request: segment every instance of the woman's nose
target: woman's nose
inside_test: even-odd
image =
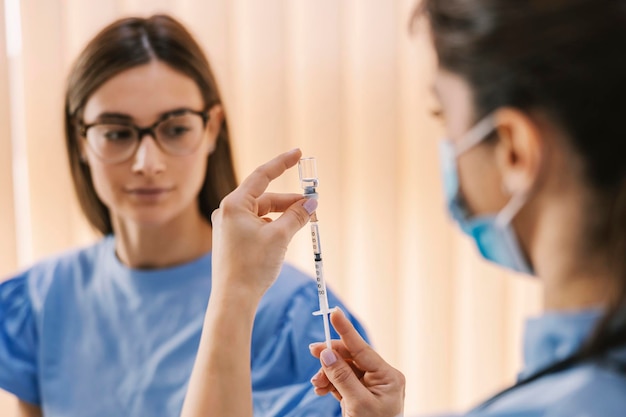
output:
[[[150,134],[146,134],[140,139],[140,143],[134,155],[133,167],[132,168],[134,173],[141,173],[145,175],[155,175],[164,170],[165,168],[164,154],[158,145],[155,138]]]

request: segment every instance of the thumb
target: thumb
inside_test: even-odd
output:
[[[320,357],[324,372],[328,379],[343,398],[354,400],[362,400],[371,394],[362,384],[349,364],[344,360],[333,350],[326,349],[321,352]]]
[[[286,231],[288,236],[291,237],[309,222],[310,217],[317,207],[318,203],[315,199],[306,199],[306,200],[295,203],[285,210],[281,216],[274,221],[274,226],[283,230]]]

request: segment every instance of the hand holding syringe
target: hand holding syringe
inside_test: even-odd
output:
[[[323,272],[323,266],[318,221],[316,213],[313,213],[310,219],[312,241],[315,264],[318,293],[320,310],[312,314],[317,315],[322,315],[323,319],[326,345],[328,349],[332,349],[330,334],[330,328],[329,315],[336,308],[329,308],[327,292]],[[319,182],[317,174],[316,161],[313,157],[301,159],[298,163],[301,187],[304,189],[304,197],[318,199],[317,188]]]

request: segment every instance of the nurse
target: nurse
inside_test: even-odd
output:
[[[18,397],[23,415],[52,417],[123,416],[178,417],[198,347],[204,316],[211,289],[212,265],[212,228],[210,216],[222,198],[236,187],[225,113],[214,76],[199,45],[179,22],[167,16],[120,19],[101,31],[80,54],[69,75],[65,106],[66,141],[72,177],[85,216],[104,237],[93,245],[42,261],[0,285],[0,387]],[[323,326],[311,313],[318,308],[316,281],[270,255],[279,278],[251,314],[256,326],[250,329],[251,351],[246,367],[251,370],[254,408],[256,416],[302,416],[313,410],[333,417],[341,414],[335,399],[317,397],[309,381],[320,364],[309,352],[308,343],[324,339]],[[220,335],[220,343],[227,347],[234,342],[231,334]],[[234,335],[239,331],[238,324],[226,322]],[[242,307],[236,302],[228,307],[236,312]]]
[[[535,276],[545,285],[544,314],[526,324],[523,367],[518,383],[467,412],[466,416],[537,417],[619,417],[626,415],[626,157],[623,121],[626,113],[626,0],[521,1],[471,0],[425,0],[414,16],[428,19],[439,64],[434,85],[447,138],[439,143],[448,210],[463,231],[473,238],[482,256],[503,267]],[[263,165],[226,198],[213,217],[217,275],[213,282],[214,290],[207,313],[202,343],[183,415],[189,417],[217,408],[221,415],[251,416],[250,376],[245,365],[251,340],[244,329],[228,350],[216,342],[226,326],[217,318],[226,317],[249,330],[255,305],[275,279],[284,250],[293,234],[306,224],[316,202],[263,193],[270,182],[296,163],[301,152],[292,150]],[[311,380],[319,395],[331,394],[341,401],[344,417],[393,417],[403,414],[404,377],[371,349],[341,312],[332,315],[332,322],[341,337],[329,351],[323,343],[311,346],[312,354],[321,359],[321,371]],[[272,224],[259,219],[269,207],[285,212]],[[275,261],[252,256],[241,259],[240,253],[252,254],[273,252]],[[235,312],[227,307],[235,303],[249,307]]]

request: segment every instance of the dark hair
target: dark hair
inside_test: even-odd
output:
[[[113,233],[109,210],[98,197],[93,185],[89,166],[81,161],[79,126],[83,108],[91,95],[106,81],[125,70],[157,60],[188,76],[195,81],[201,92],[206,110],[216,104],[221,104],[219,90],[207,59],[198,44],[181,23],[167,15],[156,15],[149,18],[125,18],[114,22],[105,28],[91,40],[75,61],[69,76],[65,100],[65,126],[66,144],[74,186],[82,209],[92,226],[105,235]],[[214,152],[209,155],[206,174],[198,199],[199,208],[204,218],[211,222],[211,214],[218,206],[223,197],[236,188],[237,183],[232,160],[227,124],[225,120],[218,135]]]
[[[578,355],[579,359],[600,356],[611,348],[626,343],[626,140],[622,123],[626,110],[626,0],[425,0],[417,10],[413,20],[424,14],[428,20],[439,66],[463,78],[472,90],[475,120],[502,106],[514,107],[529,113],[540,111],[565,133],[584,164],[584,177],[598,202],[590,216],[600,220],[592,225],[587,245],[605,250],[616,273],[618,290],[596,332]]]

